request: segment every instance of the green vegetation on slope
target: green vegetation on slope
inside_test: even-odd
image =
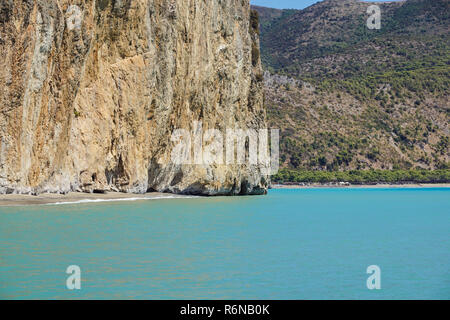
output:
[[[297,183],[332,183],[345,182],[353,184],[368,184],[385,183],[389,184],[412,183],[450,183],[450,170],[434,170],[436,171],[425,170],[356,170],[345,172],[308,171],[299,171],[284,169],[271,179],[276,183],[292,182]]]
[[[283,167],[295,169],[326,171],[338,171],[380,169],[446,169],[449,162],[449,129],[450,41],[449,28],[450,2],[445,0],[415,0],[379,4],[382,12],[382,30],[369,30],[366,26],[368,4],[354,0],[326,0],[303,10],[270,11],[266,8],[256,8],[261,13],[261,55],[266,73],[266,104],[270,126],[281,129],[281,154]]]

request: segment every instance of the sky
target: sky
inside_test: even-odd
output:
[[[319,1],[315,0],[251,0],[251,3],[254,5],[264,6],[267,7],[283,9],[291,8],[296,9],[302,9],[307,7]]]
[[[251,4],[256,5],[274,8],[285,9],[302,9],[307,7],[317,2],[320,2],[317,0],[251,0]],[[369,2],[372,0],[364,0]],[[381,3],[383,1],[377,0]],[[376,1],[374,0],[371,2]]]

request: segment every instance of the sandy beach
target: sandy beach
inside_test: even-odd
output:
[[[323,184],[316,183],[312,184],[276,184],[272,185],[272,189],[301,189],[324,188],[450,188],[450,184],[395,184],[397,185],[391,184],[361,185],[343,184]]]
[[[73,203],[94,202],[121,201],[144,200],[178,198],[186,198],[187,196],[163,193],[156,193],[158,192],[143,194],[136,194],[116,193],[114,192],[102,194],[79,193],[73,192],[75,193],[69,193],[65,195],[59,194],[42,194],[37,196],[29,195],[19,195],[15,194],[5,195],[0,195],[0,206],[19,206],[34,205],[57,204],[67,204]]]

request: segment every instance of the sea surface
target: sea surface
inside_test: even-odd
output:
[[[170,199],[14,207],[0,207],[0,299],[450,299],[450,189],[343,189],[271,190],[267,196]],[[81,268],[81,290],[70,290],[66,287],[67,267],[75,264]],[[367,289],[367,267],[377,265],[381,270],[381,290]]]

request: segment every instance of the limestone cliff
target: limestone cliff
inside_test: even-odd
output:
[[[250,21],[249,0],[2,0],[0,4],[0,178],[0,193],[31,193],[80,191],[89,192],[115,191],[141,193],[151,190],[166,192],[213,195],[224,194],[263,194],[267,187],[267,179],[256,165],[179,165],[168,160],[174,143],[170,137],[176,128],[194,129],[194,122],[201,122],[204,129],[251,128],[265,128],[258,32]]]

